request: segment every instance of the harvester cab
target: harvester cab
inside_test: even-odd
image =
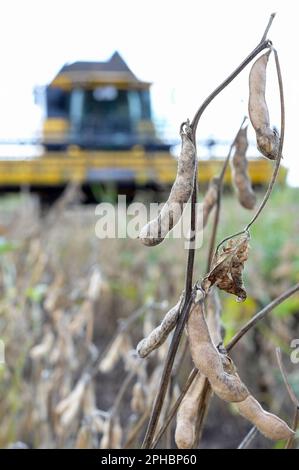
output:
[[[115,52],[107,62],[80,62],[64,65],[52,82],[46,88],[46,117],[43,128],[43,136],[47,150],[64,150],[71,144],[83,149],[127,150],[137,145],[150,150],[162,149],[166,150],[170,148],[158,140],[152,120],[150,98],[150,83],[138,80],[119,54]]]

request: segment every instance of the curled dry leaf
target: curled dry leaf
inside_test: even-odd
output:
[[[268,51],[256,60],[251,69],[249,77],[249,114],[251,122],[256,132],[257,146],[261,153],[266,157],[272,160],[277,160],[279,144],[279,135],[277,130],[270,127],[270,121],[268,108],[265,97],[266,85],[266,73],[269,56],[271,51]]]
[[[248,172],[248,163],[246,157],[246,152],[248,147],[247,130],[247,125],[245,128],[241,128],[238,133],[235,142],[235,151],[232,160],[232,177],[234,186],[237,192],[239,202],[244,208],[249,209],[254,209],[256,202],[256,196],[253,191],[251,183]]]
[[[160,244],[164,239],[172,228],[178,223],[181,218],[184,209],[184,205],[188,202],[192,193],[194,174],[196,163],[196,150],[191,138],[191,129],[187,121],[184,132],[182,124],[181,129],[181,135],[182,143],[181,152],[178,161],[178,165],[176,178],[167,201],[164,205],[159,215],[154,219],[144,226],[140,232],[139,237],[142,243],[147,246],[154,246]]]
[[[249,235],[245,234],[238,238],[230,239],[223,247],[220,253],[218,252],[214,257],[211,270],[203,280],[202,285],[205,291],[208,292],[211,286],[215,285],[220,289],[237,296],[238,301],[244,301],[247,296],[243,283],[242,274],[244,267],[244,263],[248,258],[248,245]]]
[[[163,319],[159,326],[156,327],[149,335],[149,336],[141,340],[137,346],[137,352],[139,356],[143,358],[148,356],[152,351],[156,349],[164,343],[168,336],[175,326],[179,317],[181,301],[181,297],[177,304],[169,310]]]

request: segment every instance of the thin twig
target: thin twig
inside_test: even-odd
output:
[[[270,16],[268,24],[262,37],[261,42],[262,43],[266,40],[267,36],[268,33],[274,19],[276,15],[276,13],[272,13]]]
[[[224,178],[231,156],[234,147],[236,142],[237,137],[245,122],[248,116],[245,116],[238,131],[231,144],[226,158],[223,164],[221,171],[217,180],[217,195],[216,208],[214,216],[212,232],[209,244],[208,255],[207,269],[207,273],[210,271],[215,247],[216,236],[219,223],[219,219],[221,206],[221,199],[223,190],[223,186]]]
[[[276,307],[287,299],[296,292],[299,291],[299,282],[297,284],[290,288],[275,299],[271,302],[259,312],[250,320],[235,334],[226,347],[227,351],[230,351],[241,338],[253,327],[262,319]]]
[[[123,449],[130,449],[136,440],[139,433],[145,424],[149,416],[150,411],[146,410],[134,426],[132,430],[131,430],[126,442],[123,446]]]
[[[162,408],[164,400],[167,390],[169,381],[171,376],[171,372],[175,357],[176,352],[178,348],[181,336],[188,316],[192,301],[192,297],[190,296],[186,303],[185,303],[177,323],[166,359],[159,386],[158,393],[155,399],[149,422],[147,430],[142,447],[143,448],[150,448],[156,429]]]
[[[271,47],[272,41],[266,40],[263,42],[258,44],[258,45],[244,60],[216,89],[211,93],[203,103],[196,113],[193,119],[191,124],[192,132],[194,140],[195,140],[196,132],[199,120],[207,107],[218,94],[225,89],[252,60],[263,50],[267,48]]]
[[[208,273],[210,271],[214,253],[216,239],[220,216],[221,203],[222,187],[222,183],[220,186],[220,183],[217,187],[217,196],[216,207],[214,215],[212,231],[210,241],[209,243],[208,256],[206,272]],[[230,156],[231,151],[228,155]]]
[[[183,332],[188,317],[192,299],[192,292],[193,272],[195,253],[196,223],[197,180],[197,164],[195,168],[193,180],[193,189],[191,199],[191,211],[190,236],[188,252],[187,266],[185,278],[185,284],[184,301],[177,324],[175,329],[165,362],[161,378],[160,380],[158,392],[154,402],[152,411],[143,443],[141,448],[150,448],[153,440],[158,423],[168,386],[171,377],[171,373],[175,358]]]
[[[205,378],[200,399],[200,402],[198,406],[198,412],[196,430],[196,434],[194,444],[194,448],[198,447],[201,437],[205,418],[207,414],[209,407],[210,402],[213,394],[212,391],[210,384],[207,378]]]
[[[113,427],[115,418],[119,410],[121,403],[128,388],[135,375],[135,371],[129,371],[117,395],[111,410],[110,412],[109,423],[108,434],[109,438],[108,443],[108,448],[112,447],[111,446],[112,436]]]
[[[293,421],[292,424],[292,428],[295,433],[298,428],[299,420],[299,408],[297,407],[296,406],[294,413]],[[291,449],[294,447],[294,443],[296,436],[297,435],[292,435],[287,441],[285,447],[285,449]]]
[[[243,449],[248,448],[252,441],[254,439],[258,432],[257,428],[254,426],[253,426],[248,433],[244,438],[240,444],[239,443],[238,449]]]
[[[276,350],[276,354],[277,360],[282,377],[290,398],[293,403],[296,407],[299,407],[299,400],[296,396],[288,380],[287,376],[286,371],[283,364],[282,359],[281,351],[279,347],[277,347]]]

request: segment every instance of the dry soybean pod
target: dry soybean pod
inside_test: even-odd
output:
[[[207,324],[214,344],[217,346],[222,342],[223,334],[223,330],[221,322],[221,305],[218,292],[216,288],[212,287],[209,292],[206,298],[206,304]]]
[[[193,188],[194,174],[196,163],[196,151],[191,136],[191,129],[188,121],[181,125],[180,133],[182,142],[181,152],[178,161],[177,174],[168,199],[164,205],[159,215],[154,219],[144,226],[140,232],[139,237],[143,244],[147,246],[154,246],[160,244],[164,239],[172,228],[178,223],[182,215],[185,205],[190,198]]]
[[[279,140],[279,135],[277,130],[270,127],[270,121],[268,108],[265,97],[266,85],[266,73],[268,61],[271,50],[270,50],[258,58],[252,66],[249,77],[249,114],[251,122],[256,132],[257,146],[261,153],[266,157],[272,160],[276,160],[278,156]]]
[[[240,414],[254,424],[260,432],[268,438],[273,440],[277,440],[288,439],[294,435],[294,431],[292,431],[286,423],[278,417],[272,414],[265,411],[254,397],[251,395],[241,402],[236,404],[238,410]]]
[[[198,374],[188,390],[180,405],[177,413],[175,435],[175,440],[176,444],[179,449],[189,449],[193,447],[196,436],[196,431],[197,413],[200,400],[205,379],[203,375]]]
[[[249,209],[254,209],[256,202],[256,196],[252,188],[251,183],[248,172],[248,163],[246,157],[246,152],[248,147],[247,130],[247,125],[245,128],[241,128],[239,131],[235,141],[235,151],[231,162],[233,183],[237,193],[238,199],[240,203],[244,208]]]
[[[179,449],[183,448],[188,449],[193,448],[196,440],[196,430],[198,414],[198,409],[204,388],[206,377],[202,375],[198,374],[196,378],[187,392],[180,405],[177,414],[176,422],[175,439],[176,444]],[[221,330],[220,316],[221,308],[218,293],[216,289],[212,289],[206,299],[207,309],[207,324],[214,344],[218,344],[222,341]]]
[[[214,392],[222,399],[229,402],[236,402],[243,401],[249,394],[247,389],[238,376],[227,373],[224,369],[222,357],[215,346],[211,338],[205,318],[204,307],[203,301],[201,300],[192,304],[187,326],[189,342],[192,358],[195,365],[201,373],[207,377]]]
[[[152,351],[156,349],[163,344],[166,340],[170,332],[172,331],[176,324],[179,316],[181,303],[182,303],[182,296],[177,304],[169,310],[165,316],[160,324],[145,338],[140,341],[137,346],[136,350],[140,357],[144,358],[148,356]]]

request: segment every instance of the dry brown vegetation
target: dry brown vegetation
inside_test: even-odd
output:
[[[169,341],[144,364],[137,362],[133,352],[142,334],[146,335],[159,324],[159,320],[179,296],[184,274],[181,269],[187,255],[180,240],[168,240],[152,254],[132,239],[98,241],[94,232],[96,218],[93,207],[74,205],[53,210],[46,223],[40,215],[34,199],[24,195],[20,200],[5,199],[1,203],[2,238],[1,245],[1,291],[0,336],[6,343],[6,365],[1,367],[0,384],[1,395],[0,406],[0,447],[9,447],[18,442],[32,448],[83,447],[99,448],[106,445],[104,437],[113,410],[114,420],[113,446],[140,447]],[[226,328],[226,342],[259,309],[298,280],[299,249],[297,243],[299,228],[296,216],[299,199],[297,189],[274,192],[272,203],[275,210],[266,211],[264,221],[268,228],[267,232],[256,226],[251,244],[251,253],[245,274],[248,297],[244,304],[235,303],[228,294],[221,294],[222,318]],[[233,357],[250,389],[266,407],[290,422],[292,414],[292,404],[288,400],[277,366],[274,351],[277,344],[282,348],[291,383],[297,392],[299,388],[298,365],[292,365],[289,360],[290,340],[299,337],[298,317],[299,297],[295,296],[279,307],[254,330],[240,342]],[[247,422],[214,397],[203,435],[201,447],[236,447],[249,428]],[[190,355],[186,354],[183,364],[177,374],[177,380],[165,405],[165,411],[178,395],[192,367]],[[230,195],[222,202],[236,217],[230,217],[230,228],[236,228],[248,217],[246,210],[237,212],[237,203]],[[206,256],[210,232],[208,228],[195,270],[200,271]],[[173,446],[174,422],[161,441],[161,446]],[[267,447],[274,445],[260,435],[254,441],[257,446]],[[227,235],[226,215],[224,210],[220,235]],[[256,262],[262,265],[262,272],[256,272]],[[126,378],[127,388],[118,393]],[[115,348],[107,349],[113,338]],[[175,245],[176,258],[172,257]]]

